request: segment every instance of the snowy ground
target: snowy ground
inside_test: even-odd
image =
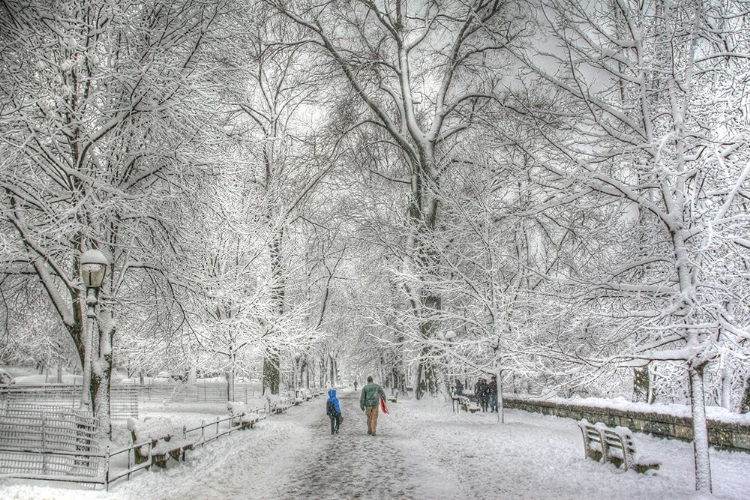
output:
[[[346,390],[340,395],[345,418],[340,434],[331,436],[323,398],[290,409],[286,414],[266,419],[253,430],[234,433],[188,454],[188,461],[165,470],[143,472],[113,485],[109,493],[53,483],[0,482],[0,499],[104,500],[305,499],[317,498],[404,499],[664,499],[701,498],[693,493],[693,470],[691,444],[636,434],[636,445],[642,454],[662,461],[662,469],[641,475],[583,459],[583,444],[575,420],[545,416],[512,410],[506,411],[506,425],[497,425],[494,414],[452,414],[451,407],[432,399],[391,403],[391,415],[380,415],[377,437],[367,436],[364,414],[358,409],[358,394]],[[750,497],[750,454],[711,451],[714,498],[743,499]],[[146,413],[194,421],[209,417],[205,411],[221,412],[222,405],[176,408],[172,405]]]

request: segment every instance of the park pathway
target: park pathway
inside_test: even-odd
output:
[[[266,420],[249,436],[243,432],[235,435],[239,445],[222,455],[213,457],[211,447],[204,448],[208,456],[197,457],[189,488],[176,486],[159,497],[166,500],[245,499],[447,499],[464,497],[453,476],[423,450],[411,425],[400,425],[397,409],[390,415],[380,414],[377,437],[367,435],[365,415],[359,408],[358,394],[350,390],[339,394],[344,420],[339,434],[331,435],[329,421],[325,414],[325,398],[321,397],[292,408],[285,414]],[[174,473],[181,474],[176,467]]]
[[[402,429],[394,424],[390,415],[380,415],[377,436],[367,436],[365,416],[359,407],[358,393],[344,393],[340,400],[345,419],[338,435],[331,435],[328,419],[315,419],[310,423],[314,436],[311,441],[312,449],[303,452],[307,459],[294,460],[290,475],[295,479],[290,483],[289,498],[425,498],[424,485],[426,476],[434,475],[432,481],[443,482],[440,478],[445,472],[430,474],[431,467],[423,461],[413,463],[413,449],[405,450],[405,445],[410,442],[407,429]]]

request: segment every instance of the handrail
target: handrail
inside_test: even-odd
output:
[[[111,453],[107,447],[107,452],[105,467],[105,475],[104,482],[106,492],[109,488],[109,484],[123,477],[127,476],[129,480],[131,474],[137,471],[151,467],[153,461],[147,461],[141,464],[132,464],[131,460],[132,456],[130,452],[136,448],[144,446],[148,446],[148,456],[151,457],[152,441],[144,441],[146,442],[134,443]],[[113,475],[111,474],[110,461],[112,457],[123,453],[127,453],[128,461],[126,470],[117,473]]]
[[[88,457],[105,458],[105,454],[101,452],[96,453],[81,451],[72,451],[60,450],[42,449],[44,450],[12,446],[13,445],[5,445],[0,447],[0,451],[4,451],[18,453],[30,453],[42,455],[70,456],[77,457]]]

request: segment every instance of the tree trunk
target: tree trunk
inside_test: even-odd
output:
[[[226,374],[227,380],[227,401],[233,402],[235,397],[235,357],[234,353],[230,353],[230,365],[229,369]]]
[[[633,369],[633,402],[649,402],[650,386],[650,372],[649,367],[647,364],[646,366]]]
[[[111,438],[111,418],[110,405],[112,362],[112,342],[115,334],[115,330],[110,311],[104,310],[99,315],[105,319],[103,327],[96,320],[97,331],[91,333],[95,342],[92,348],[91,393],[94,411],[94,415],[98,420],[98,430],[97,434],[101,437]]]
[[[500,363],[498,362],[495,367],[496,386],[497,392],[497,417],[499,423],[504,423],[504,413],[503,394],[502,375],[502,371]]]
[[[695,484],[695,488],[697,492],[711,493],[712,491],[708,434],[706,418],[703,371],[705,366],[705,362],[700,364],[690,364],[688,368],[689,374],[694,440]]]
[[[271,394],[279,394],[279,383],[280,379],[279,362],[279,354],[274,352],[275,353],[269,353],[264,360],[263,367],[263,386],[264,392],[266,387],[270,390]]]
[[[280,316],[284,314],[285,284],[283,272],[282,257],[283,229],[275,232],[269,246],[270,266],[272,278],[272,283],[270,292],[275,312]],[[267,386],[273,394],[278,394],[280,381],[280,358],[278,352],[274,351],[270,351],[264,360],[263,371],[264,391]]]
[[[743,395],[740,407],[740,413],[750,413],[750,375],[745,378],[744,386]]]
[[[733,375],[728,358],[724,356],[722,357],[721,380],[721,402],[720,400],[721,407],[731,411],[732,375]]]

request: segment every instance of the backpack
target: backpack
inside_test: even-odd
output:
[[[336,414],[335,407],[333,401],[328,400],[326,404],[326,414],[330,417],[335,416]]]

